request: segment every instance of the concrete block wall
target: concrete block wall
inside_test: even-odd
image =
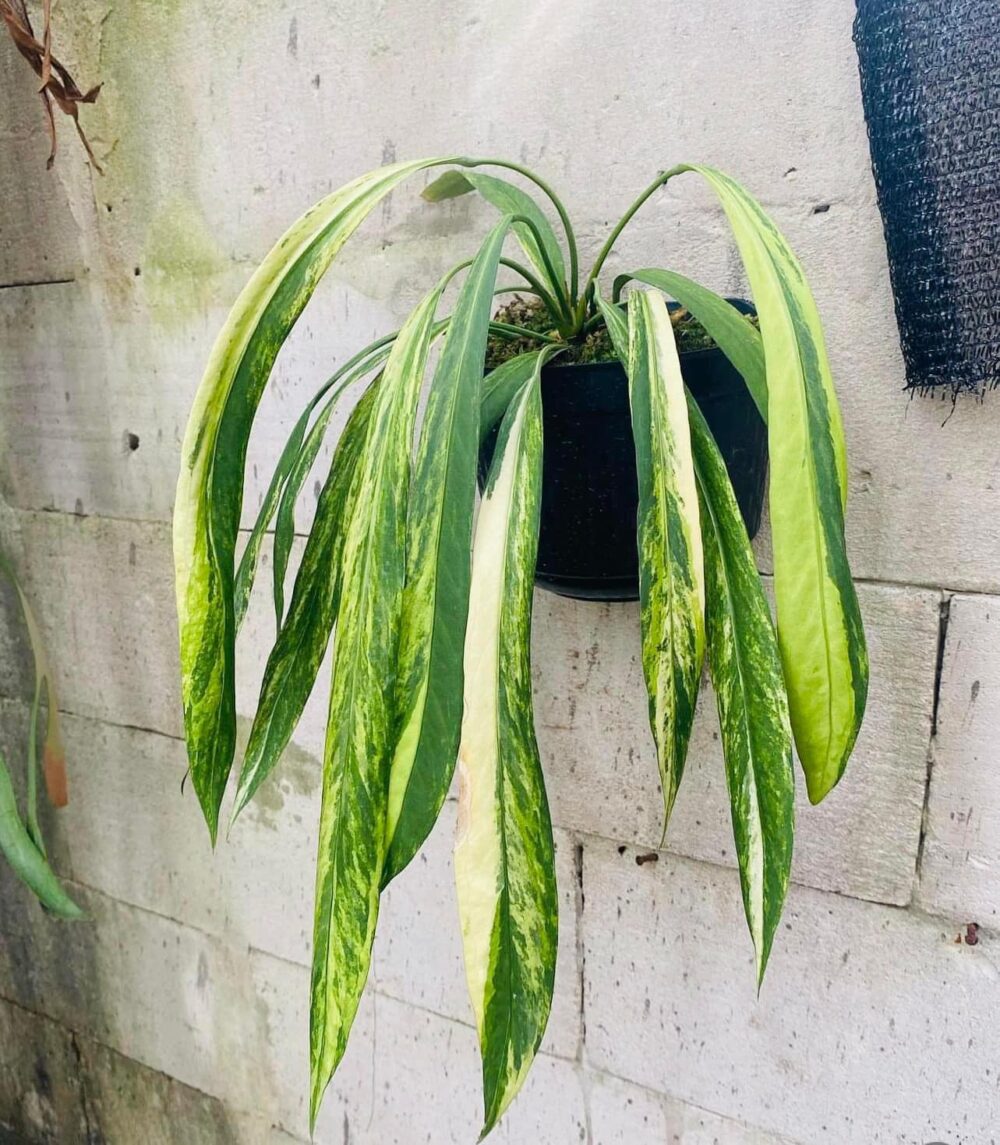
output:
[[[60,51],[86,81],[106,82],[85,123],[108,174],[94,176],[62,123],[60,159],[50,174],[33,78],[9,46],[0,42],[0,191],[0,531],[36,606],[58,671],[70,766],[71,806],[48,819],[54,859],[90,916],[72,928],[49,920],[0,866],[0,1125],[27,1142],[284,1143],[305,1142],[308,961],[324,695],[316,694],[277,778],[213,855],[183,771],[169,527],[181,432],[209,345],[239,287],[283,227],[322,193],[385,160],[437,153],[491,153],[532,163],[566,194],[587,253],[654,171],[686,158],[717,163],[758,193],[801,255],[825,321],[850,447],[849,543],[872,654],[870,713],[847,779],[819,810],[801,801],[793,888],[760,998],[740,907],[713,704],[706,693],[675,818],[661,852],[659,795],[642,697],[636,609],[537,597],[534,648],[537,720],[556,830],[562,915],[556,1000],[541,1057],[495,1139],[515,1145],[986,1144],[1000,1139],[1000,922],[1000,517],[999,404],[907,399],[850,38],[851,0],[634,5],[513,1],[492,7],[447,0],[368,6],[308,1],[55,4]],[[450,865],[451,807],[424,851],[387,897],[371,980],[349,1051],[315,1132],[324,1145],[473,1142],[480,1122],[479,1065],[462,975]],[[431,209],[409,188],[396,193],[334,268],[284,351],[255,433],[246,502],[250,522],[291,419],[336,361],[397,320],[435,273],[463,254],[490,214],[470,201]],[[647,207],[627,234],[615,267],[663,261],[730,293],[746,288],[721,216],[702,189],[681,181]],[[0,620],[0,731],[7,758],[22,759],[30,676],[8,598]],[[240,646],[240,713],[250,715],[273,624],[258,600]]]

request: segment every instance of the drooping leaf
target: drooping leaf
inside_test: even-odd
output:
[[[770,479],[769,498],[779,639],[795,740],[811,800],[818,803],[840,779],[860,729],[867,697],[868,661],[860,612],[847,558],[844,529],[847,482],[846,455],[842,425],[816,307],[799,264],[772,221],[740,186],[713,168],[692,166],[712,187],[722,203],[745,265],[759,318],[767,371]]]
[[[627,280],[635,280],[663,291],[675,299],[700,323],[743,377],[763,419],[767,421],[767,392],[763,344],[759,333],[730,302],[691,279],[672,271],[653,268],[644,268],[616,278],[613,289],[616,297]]]
[[[351,514],[343,549],[341,583],[324,762],[315,915],[310,1024],[311,1124],[315,1119],[326,1087],[343,1054],[368,972],[377,916],[383,860],[389,776],[394,740],[394,691],[405,566],[404,546],[413,426],[441,288],[436,289],[415,309],[396,340],[373,398],[368,431],[350,496],[365,510]]]
[[[301,448],[294,460],[281,494],[276,514],[272,558],[272,590],[277,628],[281,629],[284,619],[284,584],[295,535],[295,514],[296,504],[303,485],[311,470],[326,434],[333,411],[342,394],[362,376],[377,367],[388,357],[391,347],[387,345],[365,360],[345,377],[327,400],[305,438]]]
[[[540,510],[542,436],[538,362],[533,376],[511,405],[502,425],[476,528],[469,627],[465,645],[465,704],[459,766],[460,791],[455,866],[467,979],[481,1045],[484,1091],[484,1135],[493,1127],[523,1083],[542,1038],[550,1010],[555,968],[558,910],[551,825],[533,723],[530,660],[531,609]]]
[[[299,451],[294,459],[280,496],[276,514],[272,554],[272,592],[276,626],[280,631],[284,618],[284,584],[295,536],[295,510],[302,487],[311,470],[323,441],[335,406],[340,395],[339,392],[325,403],[305,438]]]
[[[482,439],[500,422],[511,401],[534,374],[539,351],[531,351],[508,360],[488,374],[483,380],[480,413],[480,435]]]
[[[461,288],[430,390],[420,438],[407,523],[407,574],[398,665],[396,749],[392,764],[386,839],[388,847],[383,878],[386,884],[412,859],[430,832],[446,796],[455,767],[462,720],[462,649],[468,613],[472,533],[480,427],[479,408],[489,314],[501,248],[510,224],[504,218],[485,240]]]
[[[353,483],[367,435],[372,407],[379,382],[374,382],[358,402],[342,434],[317,503],[315,517],[296,577],[289,611],[267,661],[259,699],[242,766],[233,813],[234,821],[278,762],[293,733],[313,687],[328,644],[340,603],[341,561],[348,523],[353,515]]]
[[[695,400],[688,398],[695,471],[699,489],[706,575],[706,621],[708,660],[717,702],[744,907],[755,950],[758,984],[762,979],[785,898],[790,873],[794,828],[794,777],[788,704],[775,632],[747,532],[721,454]]]
[[[398,331],[375,341],[353,356],[338,369],[311,399],[293,428],[277,464],[237,569],[234,593],[237,632],[242,624],[255,578],[262,542],[277,511],[273,556],[275,571],[281,562],[280,576],[275,572],[275,582],[280,581],[282,588],[280,608],[276,594],[277,627],[280,628],[283,614],[283,585],[289,556],[294,537],[294,505],[302,485],[322,442],[333,406],[345,390],[366,374],[372,372],[385,361]],[[331,391],[335,389],[310,432],[309,424],[315,409]],[[308,463],[298,461],[305,441],[308,454]],[[289,500],[290,508],[284,507]]]
[[[525,216],[534,226],[518,221],[513,224],[513,230],[530,263],[555,298],[566,298],[565,268],[560,246],[550,222],[531,195],[508,181],[472,170],[461,171],[451,170],[442,174],[423,191],[423,197],[431,203],[457,197],[475,191],[504,215]]]
[[[43,855],[32,840],[20,818],[10,777],[4,757],[0,752],[0,848],[16,874],[49,910],[63,918],[74,919],[83,917],[83,913],[65,891]]]
[[[213,839],[235,748],[235,649],[234,556],[241,511],[246,448],[255,412],[279,349],[307,303],[319,279],[352,232],[387,194],[409,175],[441,161],[427,160],[392,165],[361,177],[322,200],[296,222],[265,259],[239,297],[219,335],[195,399],[184,440],[174,516],[174,549],[181,652],[182,698],[192,780]]]
[[[662,296],[652,292],[639,292],[630,296],[628,372],[639,489],[638,536],[643,669],[649,697],[650,723],[657,751],[665,809],[665,832],[682,773],[696,704],[704,652],[704,579],[701,534],[685,395],[671,322]]]
[[[246,614],[258,566],[260,551],[268,528],[274,516],[290,473],[301,448],[313,409],[312,402],[300,416],[287,440],[273,474],[242,554],[235,578],[234,593],[235,628],[239,631]]]

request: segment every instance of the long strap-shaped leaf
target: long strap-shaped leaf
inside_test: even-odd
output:
[[[542,1037],[550,1010],[556,954],[557,909],[552,832],[533,723],[530,657],[531,606],[539,524],[542,439],[538,362],[533,379],[513,402],[502,425],[476,528],[470,618],[465,647],[465,703],[459,768],[460,788],[455,867],[467,979],[482,1052],[485,1113],[483,1135],[489,1132],[522,1085]]]
[[[352,514],[345,539],[324,763],[317,874],[311,1004],[311,1122],[315,1121],[323,1093],[342,1055],[368,973],[377,915],[384,844],[389,769],[393,746],[393,692],[405,567],[404,542],[413,425],[440,289],[434,290],[414,311],[395,343],[373,400],[367,437],[351,496],[365,511]]]
[[[391,771],[384,884],[389,882],[414,857],[434,825],[450,785],[458,750],[462,715],[462,649],[468,613],[472,535],[479,436],[479,403],[490,308],[500,254],[511,220],[503,218],[484,242],[461,289],[429,393],[416,463],[407,526],[407,581],[404,595],[397,692],[397,743]]]
[[[268,529],[283,496],[283,492],[300,454],[315,403],[310,402],[297,421],[287,440],[271,478],[238,565],[234,585],[235,629],[239,632],[246,614],[256,576],[261,548]]]
[[[370,212],[402,179],[437,162],[425,160],[393,165],[361,177],[318,203],[295,223],[265,259],[239,297],[216,342],[194,403],[184,440],[174,516],[174,548],[184,716],[192,779],[213,838],[235,747],[235,658],[234,555],[241,510],[247,440],[260,397],[279,349],[310,298],[316,284],[346,240]]]
[[[699,490],[706,573],[706,621],[708,656],[717,701],[745,913],[755,948],[758,982],[762,979],[784,902],[790,872],[794,827],[794,779],[788,704],[776,636],[751,546],[722,456],[696,403],[689,397],[689,414],[696,476]]]
[[[312,397],[291,432],[274,471],[237,569],[234,593],[237,631],[242,624],[256,575],[261,546],[267,531],[276,515],[273,562],[275,570],[274,581],[283,585],[294,534],[294,506],[302,484],[323,439],[333,405],[345,390],[364,375],[372,372],[384,362],[398,333],[394,332],[377,339],[343,363]],[[280,629],[283,613],[283,601],[275,590],[276,620]],[[309,424],[316,407],[334,390],[311,429]]]
[[[675,272],[654,268],[644,268],[615,278],[614,293],[616,299],[626,281],[635,280],[662,290],[674,298],[698,320],[743,377],[763,419],[767,420],[767,396],[764,352],[760,334],[730,302],[693,280]]]
[[[555,299],[566,300],[565,269],[561,249],[551,224],[532,196],[508,181],[474,171],[450,170],[438,177],[421,194],[431,203],[457,197],[475,191],[505,215],[520,216],[530,220],[532,225],[522,222],[515,222],[513,229],[530,263]]]
[[[842,426],[816,307],[797,261],[777,229],[755,201],[732,180],[710,167],[683,167],[701,174],[716,192],[727,215],[748,274],[759,318],[767,369],[769,446],[771,475],[769,499],[779,639],[795,740],[812,802],[819,802],[840,779],[859,731],[867,697],[868,661],[861,618],[847,558],[843,523],[847,489],[846,456]]]
[[[347,372],[325,403],[305,437],[300,450],[291,466],[279,500],[275,521],[272,561],[272,590],[277,628],[281,628],[284,618],[284,584],[295,536],[295,514],[297,501],[303,485],[311,470],[327,432],[332,414],[341,395],[359,379],[383,363],[391,351],[391,344],[383,347],[367,358],[354,369]]]
[[[490,430],[498,425],[513,399],[534,375],[540,351],[529,351],[505,362],[483,378],[480,412],[480,423],[481,439],[485,439]]]
[[[665,809],[665,831],[681,777],[696,704],[704,652],[704,579],[701,534],[685,395],[671,322],[662,296],[652,292],[633,293],[629,301],[629,342],[628,369],[639,488],[638,535],[643,668],[649,697],[650,724],[657,749]]]
[[[276,765],[293,732],[311,692],[330,638],[340,601],[341,559],[356,494],[355,476],[368,433],[370,417],[378,385],[376,381],[359,400],[342,434],[317,504],[314,522],[297,573],[289,611],[267,661],[256,713],[247,744],[233,812],[234,821]]]

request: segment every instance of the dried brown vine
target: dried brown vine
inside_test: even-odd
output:
[[[84,92],[79,88],[69,71],[52,53],[51,0],[43,0],[43,32],[40,41],[36,36],[24,0],[0,0],[0,14],[18,51],[29,63],[41,82],[39,93],[45,109],[50,145],[47,167],[51,168],[57,152],[57,137],[53,104],[72,119],[78,135],[91,161],[98,172],[102,171],[79,120],[79,105],[94,103],[101,89],[101,83]]]

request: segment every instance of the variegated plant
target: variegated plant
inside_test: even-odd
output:
[[[759,978],[763,975],[788,884],[793,834],[793,738],[813,803],[822,799],[841,777],[863,718],[868,672],[863,632],[845,549],[846,463],[842,428],[815,306],[798,261],[761,207],[730,178],[709,167],[681,165],[657,177],[614,228],[582,284],[575,235],[564,207],[546,183],[518,164],[456,157],[394,164],[363,176],[317,203],[281,238],[238,298],[211,355],[185,434],[174,524],[184,715],[193,783],[214,841],[236,749],[235,646],[266,534],[272,527],[276,633],[232,804],[235,817],[275,767],[289,741],[335,632],[320,816],[311,1012],[312,1118],[342,1056],[368,973],[381,893],[422,847],[459,767],[459,819],[455,866],[467,976],[482,1051],[486,1133],[497,1121],[526,1077],[546,1026],[554,979],[557,915],[552,833],[532,714],[529,639],[541,491],[543,365],[603,324],[628,373],[639,482],[638,542],[643,662],[667,818],[681,779],[706,651],[718,706],[742,888]],[[321,278],[352,232],[403,179],[447,166],[423,193],[432,202],[476,191],[501,213],[477,254],[435,283],[401,329],[356,354],[316,393],[294,427],[238,559],[248,437],[277,354]],[[722,456],[695,400],[686,392],[664,294],[691,311],[742,375],[769,429],[776,628]],[[606,257],[624,226],[658,188],[686,171],[704,178],[721,201],[744,261],[760,330],[714,293],[675,272],[644,268],[617,279],[607,300],[597,286]],[[365,382],[332,458],[287,606],[283,592],[299,495],[338,401]],[[551,318],[544,334],[490,320],[496,295],[513,288],[536,296]],[[537,345],[486,374],[483,359],[490,334]],[[479,443],[499,423],[499,438],[476,518]],[[525,263],[503,255],[508,241],[520,244]],[[483,173],[484,166],[512,172],[519,184]]]

